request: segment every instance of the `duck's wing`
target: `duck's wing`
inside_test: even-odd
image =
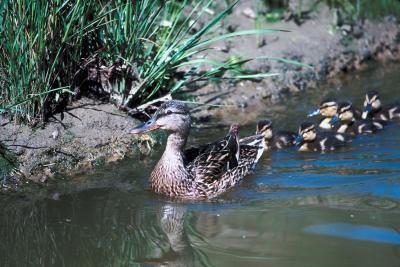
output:
[[[246,176],[250,172],[253,170],[262,154],[264,150],[264,146],[261,141],[255,145],[240,145],[239,158],[238,164],[236,167],[226,171],[217,179],[211,180],[206,180],[207,184],[205,184],[205,192],[206,190],[209,197],[214,197],[224,192],[228,189],[234,186]]]
[[[228,143],[229,137],[226,137],[222,139],[212,143],[208,143],[197,147],[191,147],[189,148],[184,151],[184,159],[185,165],[188,165],[192,163],[195,159],[201,155],[205,154],[210,153],[213,151],[217,151],[222,150],[226,147]]]
[[[197,148],[192,148],[186,151],[185,150],[185,155],[187,163],[187,169],[192,176],[197,182],[208,183],[213,180],[218,179],[227,171],[234,168],[238,165],[240,149],[238,137],[238,126],[232,125],[228,135],[224,139],[206,146],[204,146]],[[189,161],[190,157],[194,160]]]
[[[240,139],[239,141],[240,145],[257,145],[261,143],[262,143],[263,135],[261,134],[256,134],[254,135],[245,137]]]

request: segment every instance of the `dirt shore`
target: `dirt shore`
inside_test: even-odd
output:
[[[221,122],[225,124],[235,121],[239,121],[245,124],[252,121],[264,110],[278,100],[318,86],[318,82],[362,69],[372,62],[400,61],[400,29],[398,21],[392,17],[387,17],[377,21],[362,20],[350,25],[345,24],[337,28],[332,26],[334,16],[332,11],[325,9],[313,14],[300,25],[296,24],[293,20],[261,25],[262,28],[284,29],[289,31],[257,37],[251,36],[235,38],[213,45],[215,50],[207,53],[210,58],[226,59],[231,56],[239,56],[243,58],[260,56],[281,57],[300,61],[314,67],[309,68],[281,63],[276,61],[263,59],[249,62],[243,67],[254,72],[263,72],[280,73],[277,77],[260,80],[204,84],[200,89],[191,93],[199,102],[227,106],[218,108],[212,107],[203,108],[193,114],[199,122]],[[4,117],[0,117],[0,141],[17,155],[20,163],[16,174],[2,183],[2,190],[14,190],[21,182],[31,181],[45,183],[61,174],[68,176],[101,165],[117,161],[141,149],[143,153],[156,142],[148,136],[138,138],[126,134],[129,128],[135,126],[138,122],[119,110],[113,105],[89,99],[82,99],[71,104],[65,113],[55,115],[51,121],[41,127],[33,129],[24,125],[18,125]],[[222,34],[234,28],[238,30],[255,28],[255,19],[244,10],[254,10],[253,1],[242,1],[222,27]],[[20,176],[27,179],[14,179]]]
[[[238,120],[244,123],[253,122],[261,110],[274,103],[291,95],[301,93],[308,89],[318,87],[319,82],[337,78],[344,74],[352,75],[355,71],[364,69],[370,64],[400,61],[400,30],[399,23],[395,18],[390,16],[377,20],[364,20],[349,24],[344,24],[339,27],[334,25],[335,15],[333,11],[327,8],[323,8],[317,13],[311,13],[310,18],[305,20],[300,26],[293,20],[274,23],[264,23],[258,28],[281,29],[287,30],[291,32],[274,33],[259,37],[251,36],[230,39],[213,46],[218,50],[225,48],[226,53],[209,53],[209,57],[227,58],[231,56],[240,56],[244,58],[253,58],[261,56],[276,57],[296,60],[313,67],[308,68],[265,59],[254,60],[246,64],[245,68],[255,72],[262,72],[279,73],[279,76],[264,79],[259,81],[242,81],[237,83],[209,84],[195,92],[198,101],[203,103],[225,105],[226,107],[215,108],[211,107],[195,115],[205,121],[212,117],[216,120],[228,124]],[[243,30],[255,27],[255,20],[245,15],[245,10],[255,10],[254,1],[241,1],[230,17],[225,27],[225,32],[233,27],[239,30]]]

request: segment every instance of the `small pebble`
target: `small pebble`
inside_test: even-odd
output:
[[[53,131],[51,135],[53,139],[57,139],[59,135],[59,133],[58,129],[54,131]]]
[[[247,18],[254,19],[256,18],[256,13],[250,8],[248,7],[246,8],[242,11],[243,15],[247,17]]]

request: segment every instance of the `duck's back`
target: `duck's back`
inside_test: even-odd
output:
[[[263,152],[264,148],[262,144],[262,136],[257,136],[252,143],[252,145],[240,145],[236,137],[230,138],[226,138],[220,141],[197,148],[191,148],[185,151],[186,164],[186,168],[189,174],[188,179],[193,181],[194,190],[198,191],[199,198],[211,198],[217,196],[236,184],[253,169]]]

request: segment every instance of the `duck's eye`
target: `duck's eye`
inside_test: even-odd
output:
[[[166,113],[167,115],[171,115],[172,113],[172,111],[171,110],[167,110]]]

